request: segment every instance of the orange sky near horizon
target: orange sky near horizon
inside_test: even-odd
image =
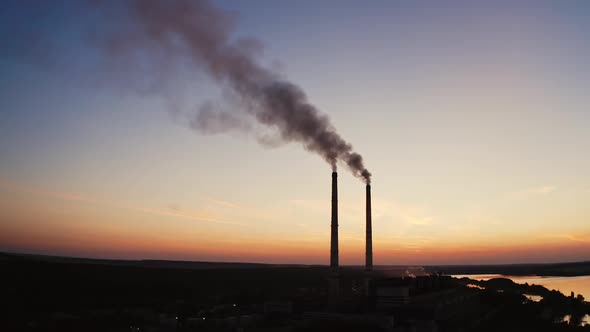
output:
[[[82,195],[19,185],[0,179],[0,207],[3,212],[0,216],[0,250],[16,252],[97,258],[186,260],[310,264],[327,265],[329,250],[329,233],[309,233],[294,231],[293,235],[277,234],[268,237],[260,226],[219,219],[210,211],[185,211],[176,207],[150,208],[99,200]],[[556,262],[586,259],[590,246],[590,234],[582,232],[578,234],[530,234],[525,240],[521,236],[453,239],[387,238],[380,236],[380,225],[374,222],[374,256],[377,265],[497,264],[506,263]],[[354,234],[340,227],[340,257],[342,265],[358,265],[364,262],[364,233]],[[200,198],[219,209],[244,209],[237,204],[206,196]],[[329,200],[325,200],[327,219],[323,222],[329,227]],[[143,223],[144,227],[124,226],[130,223]],[[36,206],[26,206],[25,199],[36,202]],[[342,212],[350,212],[353,208],[345,206]],[[305,228],[303,224],[294,228]]]

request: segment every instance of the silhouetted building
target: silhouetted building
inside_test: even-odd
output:
[[[394,315],[396,328],[413,330],[436,331],[439,323],[462,317],[468,317],[470,309],[478,306],[478,292],[468,288],[459,286],[454,279],[449,276],[431,276],[387,278],[371,280],[369,286],[369,309],[375,312]]]
[[[264,304],[264,313],[268,315],[269,314],[281,314],[285,315],[292,314],[293,310],[293,306],[291,301],[266,301]]]

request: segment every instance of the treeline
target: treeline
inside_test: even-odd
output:
[[[590,262],[585,262],[558,263],[550,264],[522,264],[500,265],[454,265],[432,266],[426,266],[425,270],[431,273],[435,273],[439,272],[445,274],[451,275],[474,274],[492,274],[515,275],[559,276],[573,276],[590,275]]]

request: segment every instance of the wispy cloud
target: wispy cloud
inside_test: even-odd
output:
[[[161,209],[138,207],[130,207],[128,206],[124,208],[146,213],[157,215],[174,217],[187,219],[202,222],[210,222],[214,223],[234,225],[245,226],[244,224],[230,221],[220,220],[216,218],[189,213],[183,211],[167,209]]]
[[[387,215],[388,214],[397,219],[407,224],[411,225],[422,226],[431,225],[435,223],[435,218],[428,213],[425,208],[416,205],[397,202],[379,202],[376,204],[377,212],[376,210],[377,216],[381,214]]]
[[[433,217],[413,217],[409,219],[408,218],[408,222],[411,224],[416,225],[430,225],[433,223],[434,219]]]
[[[590,237],[586,236],[579,236],[571,234],[565,233],[558,233],[554,234],[544,234],[543,237],[548,238],[565,239],[573,242],[590,243]]]
[[[206,195],[201,195],[200,198],[205,201],[233,209],[239,209],[240,207],[239,205],[229,201],[220,199]]]
[[[535,187],[525,189],[510,193],[509,198],[513,200],[519,200],[526,199],[539,196],[543,196],[548,195],[556,191],[556,188],[553,186],[541,186]]]
[[[428,213],[427,209],[419,205],[390,200],[386,200],[374,198],[372,202],[372,211],[374,220],[386,218],[390,218],[408,225],[422,226],[435,224],[436,218]],[[365,212],[365,200],[350,202],[339,202],[339,212],[342,216],[346,216],[356,220],[364,220]],[[329,208],[330,201],[328,199],[320,200],[298,199],[287,200],[287,204],[299,208],[313,211],[324,212]]]
[[[37,195],[57,199],[68,201],[88,202],[92,203],[97,201],[77,193],[73,193],[61,191],[56,191],[43,189],[21,184],[8,180],[0,178],[0,188],[4,188],[9,190],[33,195]]]
[[[38,196],[42,196],[54,199],[73,202],[80,202],[98,205],[108,206],[112,208],[129,210],[156,215],[187,219],[195,221],[212,223],[247,226],[241,223],[223,220],[199,213],[194,213],[186,212],[175,206],[164,209],[148,207],[143,207],[100,200],[76,193],[51,190],[20,184],[4,179],[0,178],[0,188],[4,188],[9,190]],[[231,203],[223,202],[227,204]]]

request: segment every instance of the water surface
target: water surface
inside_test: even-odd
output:
[[[567,296],[573,291],[575,295],[581,294],[585,299],[586,301],[590,301],[590,275],[569,277],[557,276],[515,276],[495,274],[479,274],[477,275],[453,275],[453,277],[460,278],[465,277],[476,280],[488,280],[494,278],[505,278],[510,279],[516,283],[522,284],[526,283],[540,285],[545,287],[550,290],[557,290]]]

